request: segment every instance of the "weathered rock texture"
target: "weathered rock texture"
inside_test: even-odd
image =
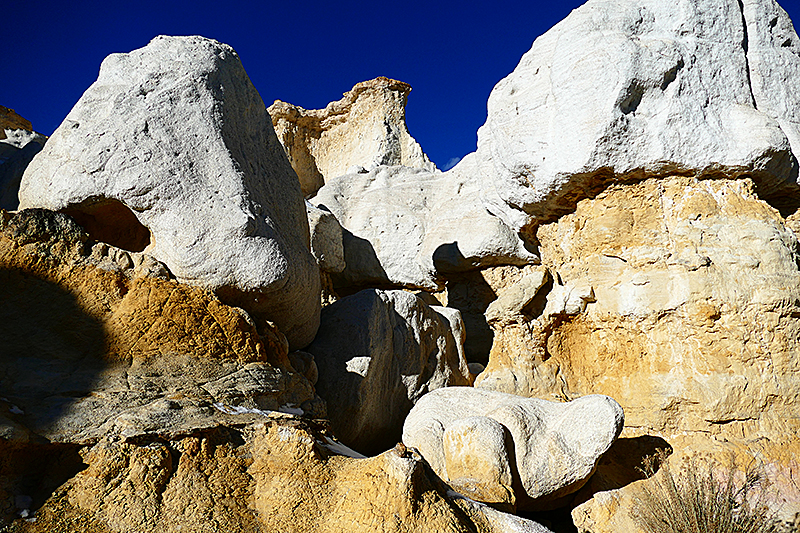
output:
[[[474,505],[449,492],[415,452],[398,447],[372,459],[357,459],[336,454],[336,443],[320,428],[290,417],[239,415],[240,421],[231,420],[228,425],[176,438],[137,442],[107,438],[81,452],[85,468],[57,489],[36,514],[36,521],[16,520],[7,530],[14,533],[49,533],[54,531],[111,532],[148,531],[168,533],[178,531],[250,533],[255,532],[411,532],[548,533],[546,529],[532,522]]]
[[[336,281],[341,286],[397,286],[435,290],[443,287],[445,277],[452,273],[499,265],[522,265],[538,261],[538,256],[526,249],[517,233],[486,211],[480,199],[479,185],[474,173],[463,170],[438,173],[398,166],[383,166],[371,171],[348,174],[329,181],[310,202],[326,208],[334,214],[345,230],[344,237],[345,269]]]
[[[671,439],[676,451],[669,456],[668,465],[678,482],[685,480],[680,471],[686,467],[698,469],[712,464],[720,480],[726,479],[725,473],[733,460],[735,465],[743,471],[749,468],[760,476],[764,492],[764,502],[776,511],[776,531],[782,533],[795,533],[800,525],[800,466],[797,455],[785,446],[762,438],[744,442],[710,439],[703,441],[688,436],[676,436]],[[637,520],[637,515],[642,512],[637,503],[641,498],[641,492],[648,486],[652,487],[657,478],[645,479],[610,490],[606,489],[596,493],[593,498],[578,506],[572,512],[573,519],[579,533],[647,533]],[[735,478],[735,483],[743,483],[744,475]],[[663,477],[664,472],[660,469],[654,476]]]
[[[21,130],[32,131],[32,126],[31,122],[17,114],[14,110],[0,105],[0,140],[8,138],[5,130]]]
[[[476,156],[484,185],[484,199],[488,208],[513,228],[521,228],[533,220],[547,220],[574,208],[576,200],[597,193],[609,183],[678,173],[704,177],[753,177],[762,195],[780,203],[797,204],[785,194],[796,189],[800,148],[800,58],[800,43],[785,12],[772,0],[708,0],[672,2],[657,0],[589,1],[535,41],[512,74],[497,84],[489,97],[487,121],[479,131]]]
[[[339,300],[323,309],[320,329],[316,339],[306,350],[314,355],[319,372],[317,391],[329,406],[328,411],[334,432],[343,443],[365,453],[374,453],[387,449],[399,441],[405,417],[419,398],[429,391],[442,387],[469,384],[470,378],[463,352],[463,327],[458,311],[441,307],[429,306],[413,294],[403,291],[384,291],[369,289]]]
[[[0,396],[16,407],[1,417],[0,435],[14,443],[43,437],[52,442],[85,444],[97,441],[113,429],[129,439],[157,431],[162,435],[180,434],[195,427],[213,427],[228,417],[217,406],[226,405],[250,409],[277,410],[284,407],[301,407],[317,415],[325,414],[308,381],[292,371],[287,356],[287,342],[277,330],[266,328],[259,331],[243,310],[222,304],[210,291],[167,280],[165,267],[144,254],[133,254],[99,243],[89,250],[85,234],[69,217],[41,209],[24,210],[5,223],[0,239],[0,273],[3,289],[3,303],[0,317],[4,345],[0,357]]]
[[[202,37],[161,37],[143,48],[127,54],[112,54],[104,61],[97,81],[88,89],[24,174],[20,194],[21,207],[42,207],[69,212],[97,239],[134,251],[144,251],[166,264],[179,281],[214,290],[225,302],[245,308],[258,321],[273,320],[295,348],[310,343],[317,329],[320,301],[318,270],[309,251],[308,223],[300,189],[261,100],[232,48]]]
[[[434,171],[436,167],[423,152],[421,147],[408,132],[405,120],[405,107],[411,87],[405,83],[383,77],[379,77],[355,85],[341,100],[331,103],[324,109],[310,111],[277,99],[268,109],[276,132],[300,181],[304,195],[313,196],[321,186],[332,178],[348,173],[353,166],[371,169],[380,165],[400,165]]]
[[[595,198],[581,201],[575,212],[538,229],[544,263],[565,283],[592,286],[595,301],[577,315],[531,316],[521,322],[518,350],[499,348],[479,382],[481,386],[525,395],[571,397],[597,392],[613,397],[625,407],[628,427],[657,432],[689,431],[734,436],[776,436],[800,430],[800,362],[796,356],[800,342],[800,329],[795,318],[800,300],[797,237],[778,212],[754,195],[751,180],[698,180],[684,176],[665,179],[650,179],[634,185],[612,186]]]
[[[546,508],[559,498],[578,490],[593,472],[600,456],[607,451],[622,430],[623,412],[619,405],[610,398],[601,396],[587,396],[569,403],[558,403],[472,388],[452,387],[433,391],[422,398],[411,411],[403,427],[403,443],[417,449],[440,476],[475,499],[495,503],[508,503],[529,509]]]

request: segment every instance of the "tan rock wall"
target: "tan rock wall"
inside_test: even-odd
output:
[[[407,130],[405,119],[405,106],[411,87],[403,82],[383,77],[374,79],[356,84],[341,100],[330,103],[324,110],[309,110],[278,100],[268,108],[276,132],[300,181],[304,195],[311,196],[329,179],[346,174],[352,166],[368,168],[378,165],[401,165],[432,170],[436,168]]]
[[[697,180],[681,176],[662,180],[649,179],[636,184],[612,186],[594,198],[580,201],[576,211],[538,229],[542,260],[559,284],[580,281],[591,285],[596,300],[575,317],[530,317],[515,326],[520,332],[495,345],[485,381],[495,375],[494,388],[509,388],[526,395],[569,398],[594,393],[608,394],[625,406],[627,430],[637,432],[695,431],[736,437],[775,436],[800,430],[800,361],[796,356],[800,341],[800,275],[798,271],[797,238],[777,211],[755,196],[749,180]]]

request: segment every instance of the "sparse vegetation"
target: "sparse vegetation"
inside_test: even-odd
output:
[[[775,513],[767,504],[768,483],[760,469],[752,465],[742,470],[738,469],[735,460],[731,457],[728,464],[722,465],[710,460],[696,459],[685,460],[676,473],[666,461],[667,453],[662,451],[646,460],[644,472],[651,480],[640,489],[634,515],[639,525],[649,533],[778,533],[781,529]]]

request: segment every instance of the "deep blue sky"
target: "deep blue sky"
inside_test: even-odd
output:
[[[370,1],[307,2],[287,0],[279,2],[250,2],[223,0],[108,2],[11,0],[3,3],[3,58],[0,62],[0,105],[13,108],[43,134],[51,134],[85,90],[95,79],[104,56],[142,47],[158,34],[182,35],[199,34],[233,45],[267,106],[278,98],[306,108],[319,108],[336,99],[356,83],[381,75],[405,81],[413,87],[406,113],[410,132],[439,167],[475,149],[477,128],[486,120],[486,101],[493,86],[511,71],[535,39],[583,2],[579,0],[495,0],[491,2],[419,1],[390,2]],[[800,24],[800,0],[778,0],[796,22]]]

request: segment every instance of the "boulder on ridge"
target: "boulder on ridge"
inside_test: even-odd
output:
[[[515,503],[519,509],[544,509],[552,506],[557,499],[578,490],[592,474],[601,455],[606,452],[621,432],[624,418],[622,409],[611,397],[591,395],[566,403],[552,402],[468,387],[449,387],[432,391],[421,398],[408,415],[403,428],[403,444],[416,448],[441,477],[457,487],[466,486],[471,498],[484,498],[493,503]]]
[[[246,309],[257,321],[274,321],[295,349],[310,343],[317,329],[320,306],[319,272],[309,249],[308,223],[299,183],[275,134],[262,101],[231,47],[206,38],[159,36],[143,48],[124,54],[112,54],[103,61],[97,81],[87,90],[26,171],[20,189],[21,207],[43,207],[71,214],[96,239],[134,252],[145,251],[168,266],[179,281],[214,290],[224,302]]]

